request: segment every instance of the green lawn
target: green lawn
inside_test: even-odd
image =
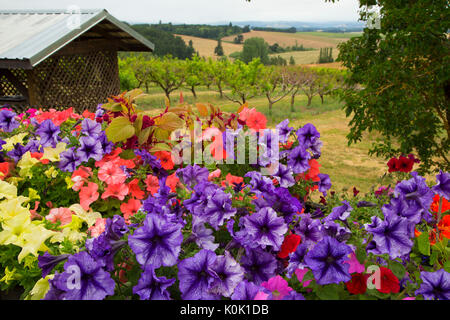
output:
[[[320,171],[330,175],[333,185],[333,190],[340,192],[344,189],[351,193],[351,189],[355,186],[363,193],[369,192],[373,187],[378,186],[381,176],[387,171],[386,160],[367,155],[371,143],[377,139],[375,135],[366,135],[362,142],[348,147],[346,136],[349,131],[348,124],[349,120],[342,109],[343,103],[332,97],[325,97],[325,103],[322,105],[319,97],[314,97],[311,107],[306,107],[306,97],[300,94],[296,99],[294,112],[290,112],[290,105],[288,97],[273,106],[272,118],[268,116],[268,104],[264,97],[253,98],[249,102],[250,106],[267,115],[269,127],[273,127],[284,119],[289,118],[293,127],[297,128],[307,123],[313,123],[321,134],[321,140],[323,141],[322,156],[318,161],[322,166]],[[205,88],[198,90],[198,102],[208,102],[221,107],[223,111],[234,112],[238,109],[239,105],[220,98],[218,94]],[[153,93],[137,102],[139,106],[147,109],[164,107],[164,95],[160,93]],[[190,103],[195,102],[189,90],[183,90],[184,100]],[[179,101],[179,91],[171,95],[173,105]]]

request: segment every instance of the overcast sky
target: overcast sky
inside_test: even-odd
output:
[[[159,21],[177,23],[210,23],[226,21],[247,21],[251,20],[266,21],[297,21],[314,22],[337,21],[358,21],[358,0],[341,0],[335,3],[327,3],[323,0],[253,0],[249,3],[244,0],[119,0],[0,0],[0,10],[11,9],[65,9],[72,5],[78,6],[84,9],[105,8],[114,16],[121,20],[132,22],[142,22],[155,23]]]

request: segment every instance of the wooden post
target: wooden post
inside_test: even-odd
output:
[[[38,106],[39,104],[39,96],[37,79],[34,72],[34,68],[30,70],[26,70],[27,79],[28,93],[28,102],[29,106]]]

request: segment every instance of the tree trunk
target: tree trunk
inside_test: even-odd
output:
[[[296,93],[295,93],[291,95],[291,112],[294,112],[294,106]]]
[[[273,102],[269,100],[269,116],[272,116],[272,110]]]
[[[221,100],[222,98],[223,100],[223,92],[222,87],[220,81],[217,85],[219,90]]]
[[[165,95],[169,101],[170,102],[171,101],[170,96],[170,91],[166,90],[164,90],[165,94]]]
[[[191,86],[191,92],[193,93],[194,99],[197,99],[196,90],[195,92],[195,87],[193,86]]]
[[[324,95],[323,94],[319,94],[321,99],[321,103],[324,104]]]
[[[308,95],[307,98],[308,96],[308,100],[307,107],[311,106],[312,100],[313,97]]]

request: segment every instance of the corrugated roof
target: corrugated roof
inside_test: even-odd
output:
[[[49,10],[43,11],[18,10],[14,11],[0,11],[0,62],[11,62],[21,63],[25,66],[33,67],[74,40],[100,24],[109,24],[109,29],[116,34],[109,34],[109,40],[113,39],[123,40],[120,45],[124,50],[137,51],[154,51],[154,45],[127,25],[116,19],[103,9],[83,10],[76,15],[68,11]],[[74,28],[79,21],[79,28]]]

